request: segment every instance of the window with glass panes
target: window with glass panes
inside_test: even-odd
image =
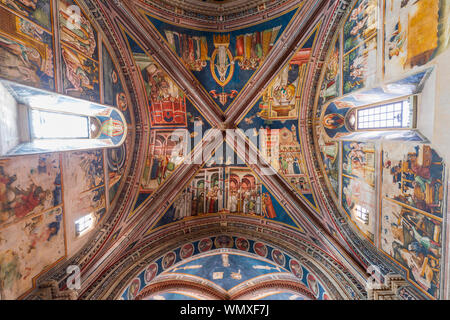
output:
[[[365,208],[359,205],[357,205],[356,208],[356,216],[358,219],[366,224],[368,224],[369,220],[369,211]]]
[[[412,104],[409,98],[401,101],[359,109],[357,112],[357,129],[360,130],[375,129],[398,128],[409,128],[411,127],[413,111]]]

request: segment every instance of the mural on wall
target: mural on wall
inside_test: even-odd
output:
[[[40,155],[9,159],[0,160],[0,226],[17,222],[28,216],[47,210],[53,207],[59,206],[62,202],[61,193],[61,172],[59,154],[43,154]]]
[[[377,39],[375,36],[343,56],[343,93],[346,94],[354,91],[374,84],[376,76],[377,54]]]
[[[201,140],[203,135],[211,126],[193,104],[188,100],[184,94],[167,74],[152,59],[131,36],[125,34],[131,52],[134,58],[136,65],[141,72],[143,84],[147,94],[151,131],[147,157],[141,182],[141,192],[137,200],[135,208],[139,207],[175,170],[188,157],[190,153]]]
[[[81,217],[86,214],[95,213],[95,217],[97,221],[101,219],[106,205],[105,196],[105,177],[103,159],[103,150],[96,151],[74,152],[63,154],[64,168],[70,168],[70,171],[65,169],[63,175],[65,190],[65,209],[68,215],[72,212]]]
[[[443,217],[444,181],[445,167],[442,159],[430,145],[424,145],[402,144],[401,146],[393,144],[384,144],[383,149],[383,172],[382,176],[383,182],[382,191],[382,195],[399,203],[438,217]]]
[[[343,29],[344,44],[343,49],[345,54],[346,53],[361,45],[375,35],[377,31],[378,15],[378,0],[358,0],[355,4],[345,22]]]
[[[393,78],[398,76],[410,69],[426,64],[447,48],[450,40],[450,3],[446,0],[397,1],[393,0],[386,0],[385,5],[386,14],[385,19],[385,50],[384,54],[385,66],[385,74],[387,78]]]
[[[324,167],[326,174],[337,197],[339,197],[339,187],[341,159],[341,147],[339,141],[332,141],[324,132],[322,126],[317,126],[318,137],[317,142],[321,155]]]
[[[262,94],[261,98],[255,105],[242,119],[238,125],[239,129],[243,130],[248,139],[257,147],[264,158],[285,180],[295,188],[297,192],[315,207],[315,202],[305,164],[302,151],[302,147],[297,128],[302,91],[311,51],[314,46],[317,33],[313,31],[292,59]]]
[[[285,13],[280,16],[270,20],[253,26],[224,33],[216,33],[204,30],[189,29],[165,22],[144,13],[144,15],[167,41],[169,45],[203,86],[224,112],[260,66],[297,11],[297,8]]]
[[[439,298],[440,280],[442,249],[442,223],[440,219],[436,219],[417,210],[396,203],[389,199],[384,198],[382,202],[383,204],[381,226],[380,234],[381,238],[381,248],[395,260],[405,267],[409,271],[408,276],[417,286],[430,295],[435,298]]]
[[[328,84],[327,74],[339,77],[339,73],[332,73],[332,65],[339,60],[338,44],[331,49],[327,60],[315,115],[317,123],[316,130],[317,143],[322,155],[324,169],[341,204],[361,233],[374,242],[378,240],[380,244],[379,249],[405,268],[412,283],[433,298],[439,298],[441,274],[442,241],[442,220],[446,212],[444,203],[446,188],[444,160],[431,145],[417,143],[424,138],[415,132],[403,131],[376,131],[352,133],[354,126],[352,108],[383,103],[390,100],[419,93],[432,70],[432,67],[410,75],[409,71],[426,64],[448,48],[450,29],[450,5],[448,1],[434,0],[405,1],[387,0],[383,2],[385,17],[377,13],[380,0],[359,0],[351,10],[341,31],[342,66],[337,69],[342,70],[343,96],[333,96],[334,90],[328,101],[324,92]],[[376,57],[384,55],[384,76],[386,81],[382,83],[377,82],[379,64]],[[384,21],[383,46],[378,46],[377,26],[381,27]],[[381,154],[378,175],[381,181],[375,181],[375,154]],[[376,145],[357,141],[369,139],[376,140],[381,138],[392,141]],[[375,230],[375,224],[378,220],[379,230]],[[346,141],[336,141],[345,136]]]
[[[374,241],[376,214],[375,173],[375,146],[371,143],[353,142],[343,141],[342,178],[342,203],[343,207],[360,229],[370,240]]]
[[[375,81],[377,66],[377,21],[378,15],[377,0],[359,0],[350,13],[343,27],[343,93],[346,94],[361,88],[372,85]]]
[[[161,219],[152,227],[151,231],[164,225],[186,219],[224,213],[240,215],[247,215],[264,219],[268,219],[288,225],[304,232],[302,228],[296,224],[272,194],[249,168],[243,165],[208,165],[200,170],[189,184],[177,198]]]
[[[301,263],[286,253],[265,243],[233,236],[221,235],[216,237],[206,238],[185,244],[157,259],[148,266],[133,279],[118,299],[133,300],[149,284],[161,274],[183,273],[195,275],[222,287],[226,290],[230,289],[260,275],[275,273],[291,273],[319,300],[330,298],[323,285],[313,273]],[[240,246],[239,243],[246,243],[248,246]],[[185,255],[186,248],[189,248],[189,254]],[[222,249],[219,253],[216,249]]]
[[[54,55],[52,37],[51,33],[35,24],[16,15],[0,6],[0,18],[2,22],[0,30],[0,75],[6,79],[15,81],[32,86],[51,90],[55,90],[54,67]]]
[[[96,102],[100,102],[99,85],[99,58],[97,33],[79,7],[80,13],[75,20],[70,18],[73,16],[73,7],[78,4],[70,0],[59,0],[59,13],[60,35],[62,44],[61,48],[63,72],[63,77],[64,93],[76,97]]]
[[[49,268],[57,261],[65,256],[65,248],[63,218],[63,212],[62,207],[57,207],[49,211],[32,216],[29,216],[17,223],[4,228],[0,228],[0,299],[5,300],[16,299],[32,288],[32,279]]]

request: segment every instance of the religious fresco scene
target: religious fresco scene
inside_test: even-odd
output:
[[[375,72],[377,65],[377,19],[378,13],[377,0],[358,0],[345,23],[343,29],[343,67],[342,71],[343,83],[343,93],[346,94],[361,88],[368,87],[374,83]]]
[[[384,8],[384,29],[380,29],[372,18],[378,7],[377,1],[357,1],[347,17],[342,30],[342,39],[336,41],[344,46],[341,54],[331,48],[323,74],[321,90],[315,115],[317,119],[316,129],[317,145],[329,188],[357,230],[373,242],[379,241],[378,248],[405,270],[405,277],[429,298],[441,299],[443,294],[442,281],[443,263],[442,258],[444,238],[443,224],[447,211],[447,171],[445,158],[446,147],[432,144],[419,133],[419,125],[410,122],[405,129],[415,129],[395,132],[391,129],[374,129],[364,132],[358,127],[359,113],[363,107],[380,105],[420,94],[433,71],[428,63],[444,52],[448,44],[448,24],[449,4],[445,1],[423,1],[385,1],[381,3]],[[326,89],[331,67],[336,61],[342,71],[343,86],[340,93],[327,98]],[[427,108],[431,112],[433,105],[421,103],[412,108]],[[385,116],[380,113],[374,119],[376,128]],[[382,35],[384,31],[384,44],[380,49],[376,38]],[[377,68],[381,56],[385,65],[381,71]],[[410,109],[411,114],[420,115],[416,109]],[[356,64],[365,65],[358,72]],[[367,137],[362,141],[350,139]]]
[[[154,17],[146,12],[142,13],[166,40],[171,48],[179,57],[223,111],[227,110],[234,99],[252,77],[254,73],[265,61],[266,57],[298,10],[294,9],[267,22],[250,27],[233,30],[229,32],[214,33],[199,29],[189,29],[178,26]]]
[[[340,43],[339,38],[340,34],[337,34],[337,38],[335,42],[334,49],[331,53],[326,65],[326,69],[322,83],[319,100],[320,105],[326,102],[339,96],[341,91],[341,77],[342,72],[340,69]]]
[[[289,63],[267,88],[258,102],[245,116],[239,123],[238,128],[244,131],[247,137],[258,149],[264,159],[314,207],[315,201],[312,192],[302,152],[302,146],[297,128],[301,97],[311,52],[314,45],[317,33],[313,32],[308,38]]]
[[[237,155],[233,154],[226,159],[231,163],[220,164],[216,157],[209,160],[203,168],[199,170],[185,189],[176,199],[164,215],[150,230],[163,227],[168,224],[187,219],[222,214],[240,215],[275,221],[304,232],[301,226],[297,225],[289,214],[256,175]]]
[[[150,117],[151,128],[150,139],[147,157],[141,182],[141,195],[137,198],[136,208],[161,185],[190,154],[195,147],[202,139],[202,135],[211,127],[198,110],[186,97],[183,92],[174,82],[152,59],[136,42],[131,36],[126,35],[130,51],[131,51],[136,65],[141,71],[142,80],[144,85],[148,103],[148,113]]]
[[[91,152],[53,152],[0,159],[0,300],[18,299],[35,287],[35,279],[62,259],[73,253],[81,244],[73,247],[72,243],[80,242],[80,238],[76,235],[74,221],[85,213],[92,213],[99,224],[107,211],[106,193],[109,189],[111,202],[119,189],[126,164],[126,151],[125,143],[122,147],[105,152],[101,149]],[[114,106],[121,111],[129,124],[133,123],[132,112],[128,107],[129,98],[122,84],[123,77],[112,56],[106,49],[106,45],[99,45],[101,37],[76,2],[65,0],[58,1],[59,12],[53,12],[53,0],[31,1],[1,0],[0,5],[1,24],[0,29],[0,78],[33,87]],[[99,127],[99,134],[116,136],[117,130],[106,123]],[[55,43],[55,23],[59,23],[59,42]],[[72,10],[79,10],[74,20]],[[106,114],[98,118],[105,120],[109,118]],[[65,150],[64,146],[58,146],[57,150]],[[56,62],[59,55],[62,62]],[[18,100],[31,98],[23,96]]]
[[[305,300],[450,300],[448,228],[450,138],[449,134],[450,68],[450,0],[366,0],[338,1],[146,0],[0,0],[0,300],[152,300],[157,310],[160,300],[189,301],[198,300],[286,300],[297,310]],[[165,308],[168,319],[180,316],[178,308]]]

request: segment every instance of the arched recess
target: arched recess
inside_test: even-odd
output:
[[[257,282],[251,283],[248,287],[237,290],[233,293],[224,291],[223,289],[199,283],[198,279],[190,276],[181,279],[176,275],[167,275],[159,279],[154,281],[145,287],[135,298],[135,300],[155,300],[184,299],[184,295],[187,299],[200,300],[252,300],[271,299],[278,296],[288,297],[293,300],[316,300],[314,294],[294,277],[286,275],[283,279],[275,279],[270,276],[266,276],[259,278]],[[327,294],[324,299],[328,299]],[[171,293],[175,296],[170,297]]]
[[[318,283],[324,288],[319,292],[322,298],[324,293],[332,299],[365,299],[367,294],[363,283],[359,282],[353,274],[340,263],[311,243],[292,234],[288,236],[270,227],[258,226],[258,238],[254,237],[252,230],[255,225],[250,221],[243,222],[227,221],[227,228],[220,227],[221,223],[216,221],[199,224],[188,232],[180,230],[184,223],[177,223],[176,227],[152,234],[142,245],[138,245],[130,252],[124,254],[103,273],[97,279],[94,283],[81,294],[80,299],[118,299],[136,277],[141,276],[142,280],[144,270],[156,262],[160,270],[162,259],[171,254],[175,254],[174,264],[181,260],[179,253],[182,247],[193,243],[195,251],[199,252],[198,245],[202,242],[202,248],[217,249],[226,247],[239,250],[238,245],[241,249],[250,248],[257,242],[263,243],[267,247],[269,255],[274,249],[284,256],[286,270],[291,271],[290,261],[296,261],[315,276]],[[237,239],[244,239],[248,242],[249,246],[238,244]],[[215,241],[222,236],[222,241]],[[223,240],[227,238],[232,240]]]

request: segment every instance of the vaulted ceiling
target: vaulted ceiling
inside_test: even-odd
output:
[[[315,115],[320,82],[327,57],[339,25],[349,9],[350,0],[331,1],[289,0],[282,1],[244,0],[205,1],[193,0],[143,0],[121,1],[84,0],[77,2],[108,44],[120,75],[130,111],[129,136],[126,143],[126,159],[120,186],[103,221],[80,250],[40,277],[37,284],[55,279],[62,290],[67,289],[67,266],[80,265],[83,279],[79,299],[147,298],[156,295],[194,293],[202,297],[228,298],[247,297],[250,291],[242,283],[259,275],[260,297],[288,292],[309,299],[366,299],[367,266],[378,265],[382,276],[400,269],[388,259],[376,254],[376,249],[357,234],[333,199],[318,161],[320,157],[315,140]],[[245,277],[232,288],[203,274],[193,272],[181,280],[173,277],[174,269],[194,270],[200,264],[211,264],[230,259],[237,265],[232,277]],[[192,145],[192,152],[170,162],[166,155],[168,142],[175,129],[189,130],[182,143]],[[266,143],[272,139],[281,140],[282,152],[274,162],[269,158]],[[236,276],[236,271],[257,260],[260,268]],[[185,113],[177,118],[174,109],[177,104],[185,107]],[[272,101],[287,101],[288,108],[282,108]],[[278,270],[270,278],[265,275],[271,268]],[[164,114],[165,103],[170,103],[170,114]],[[151,283],[157,274],[159,280]]]

